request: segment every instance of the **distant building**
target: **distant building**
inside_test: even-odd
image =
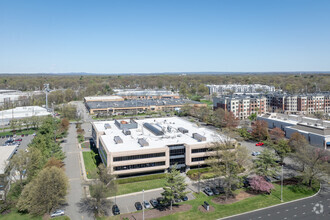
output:
[[[124,101],[124,98],[120,96],[92,96],[88,97],[84,97],[84,101],[85,103],[90,102],[102,102],[119,101]]]
[[[6,195],[10,189],[11,181],[11,177],[14,176],[14,172],[10,167],[10,160],[16,151],[17,150],[17,146],[0,146],[0,200],[4,200],[6,196]]]
[[[263,114],[267,112],[266,99],[266,97],[262,96],[250,96],[242,95],[240,96],[234,96],[214,97],[213,100],[213,104],[214,110],[218,108],[221,108],[229,112],[232,112],[236,118],[243,119],[245,119],[249,117],[252,113]]]
[[[323,120],[312,118],[295,115],[287,115],[275,113],[269,113],[257,117],[258,120],[262,120],[267,122],[269,128],[271,129],[276,127],[282,129],[285,133],[286,138],[290,138],[293,133],[297,132],[303,135],[309,143],[314,146],[326,149],[330,149],[330,121]]]
[[[198,127],[197,125],[178,117],[172,117],[168,118],[147,119],[139,120],[120,120],[96,122],[92,122],[92,136],[103,162],[106,166],[110,168],[113,174],[121,176],[126,176],[138,174],[145,174],[159,172],[163,172],[177,163],[178,168],[184,170],[193,167],[198,167],[199,164],[204,165],[207,158],[213,153],[210,149],[212,143],[217,141],[222,142],[230,140],[227,136],[220,135],[213,131],[205,128]],[[235,142],[231,140],[235,146]]]
[[[132,114],[145,113],[149,111],[161,111],[168,112],[173,111],[177,108],[180,108],[186,104],[188,104],[192,106],[197,107],[207,106],[206,104],[194,101],[181,99],[142,99],[138,100],[131,100],[119,101],[97,102],[97,101],[85,103],[88,110],[90,114],[100,113],[104,113],[113,115],[120,114]]]
[[[209,89],[209,94],[212,96],[216,95],[216,96],[220,95],[237,94],[256,93],[260,93],[271,92],[269,93],[275,92],[275,88],[276,87],[272,86],[257,84],[242,85],[238,84],[227,84],[225,85],[207,85],[207,86]]]
[[[9,124],[12,119],[20,119],[35,116],[39,117],[40,116],[44,116],[51,115],[51,113],[46,110],[48,109],[38,106],[25,106],[23,107],[17,107],[15,108],[2,111],[0,111],[0,125],[5,125]]]
[[[180,98],[180,94],[165,90],[132,90],[134,89],[128,90],[122,90],[116,89],[118,90],[114,90],[117,96],[120,96],[124,98],[125,99],[167,99],[178,99]]]

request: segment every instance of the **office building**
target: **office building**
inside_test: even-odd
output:
[[[17,150],[17,146],[0,146],[0,200],[4,200],[7,194],[10,189],[11,181],[12,178],[11,177],[15,174],[14,173],[13,169],[9,166],[10,164],[10,160],[16,151]]]
[[[177,164],[177,168],[184,170],[201,165],[205,164],[205,160],[213,153],[209,150],[213,143],[218,141],[222,142],[229,141],[235,146],[234,141],[209,129],[203,128],[196,125],[181,118],[174,117],[168,118],[147,119],[139,120],[129,120],[92,122],[92,137],[104,164],[111,169],[112,173],[119,176],[126,176],[139,174],[143,174],[167,171],[172,165]]]
[[[165,90],[140,90],[128,89],[124,90],[116,89],[114,90],[117,96],[120,96],[127,100],[134,99],[178,99],[180,98],[180,94]]]

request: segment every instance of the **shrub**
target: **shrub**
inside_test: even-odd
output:
[[[126,178],[122,179],[118,179],[116,180],[118,184],[122,184],[129,183],[145,181],[149,180],[160,179],[165,178],[165,175],[167,175],[163,173],[161,174],[156,174],[143,176],[133,177]]]
[[[264,192],[271,193],[271,190],[275,188],[274,187],[272,183],[266,181],[264,177],[260,176],[254,176],[256,177],[252,177],[249,182],[250,184],[251,189],[258,192]]]

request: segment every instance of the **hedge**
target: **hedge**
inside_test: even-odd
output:
[[[133,177],[125,178],[121,179],[117,179],[117,183],[120,184],[131,183],[135,182],[148,181],[146,180],[160,179],[165,178],[166,174],[164,173],[160,174],[156,174],[143,176]]]
[[[195,169],[189,170],[187,173],[188,176],[195,174],[200,172],[201,173],[209,172],[210,171],[210,167],[204,167],[206,168]]]

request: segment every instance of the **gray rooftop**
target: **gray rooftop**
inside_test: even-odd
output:
[[[199,102],[190,100],[180,99],[150,99],[148,100],[129,100],[121,101],[101,102],[88,102],[87,104],[89,108],[89,109],[93,109],[114,108],[124,108],[135,107],[156,106],[177,105],[183,105],[187,103],[190,104],[202,104]]]
[[[4,174],[5,171],[8,164],[8,162],[11,158],[15,152],[17,147],[17,145],[13,145],[15,146],[0,146],[0,174]]]

